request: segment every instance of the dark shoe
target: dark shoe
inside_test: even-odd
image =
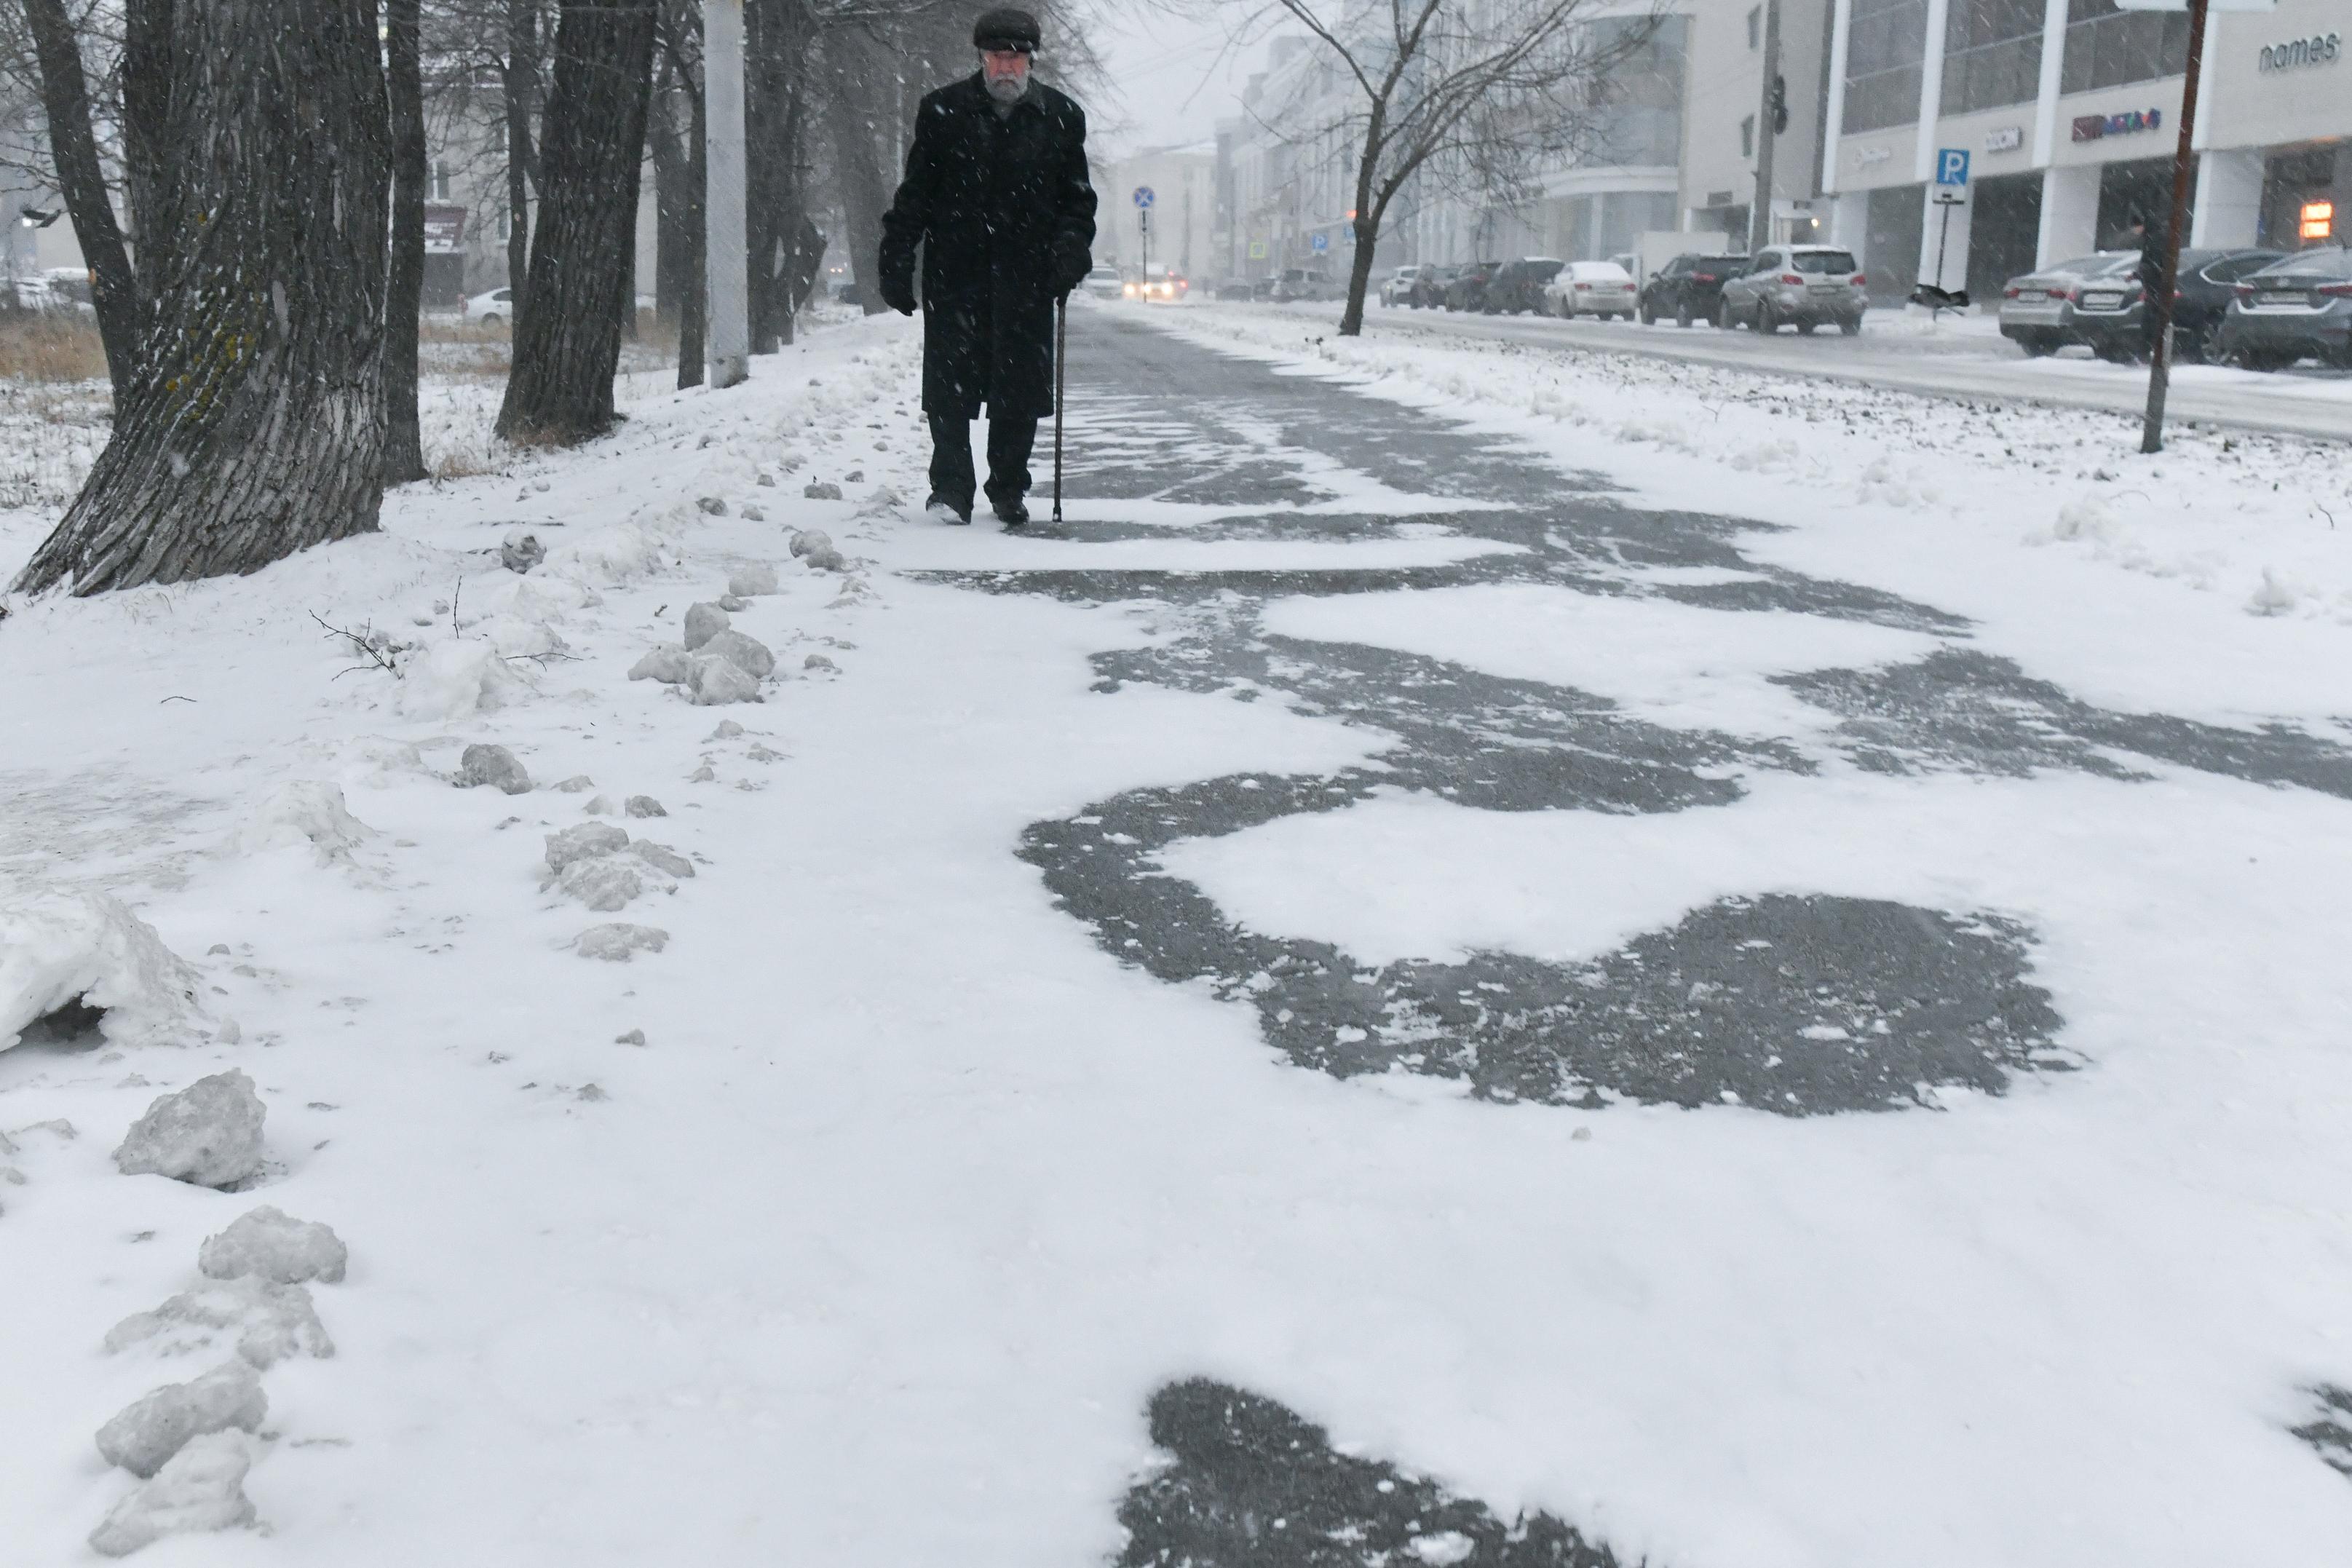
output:
[[[1007,527],[1019,527],[1026,524],[1030,518],[1028,510],[1021,497],[992,500],[995,516]]]
[[[940,522],[950,524],[969,524],[971,520],[971,509],[969,503],[960,504],[934,491],[926,501],[925,510],[927,517]]]

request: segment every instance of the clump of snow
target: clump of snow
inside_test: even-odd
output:
[[[1473,1538],[1460,1531],[1446,1531],[1413,1537],[1407,1547],[1419,1561],[1434,1568],[1447,1568],[1468,1561],[1475,1553],[1476,1544]]]
[[[643,880],[634,869],[606,858],[577,859],[565,866],[558,878],[563,891],[598,912],[611,912],[623,908],[644,891]]]
[[[707,602],[699,602],[690,605],[685,615],[683,624],[683,647],[688,650],[699,649],[730,627],[731,623],[727,613],[717,605]]]
[[[323,1224],[295,1219],[271,1205],[261,1205],[200,1245],[197,1268],[207,1279],[225,1279],[251,1276],[279,1284],[296,1284],[314,1279],[328,1283],[341,1282],[345,1276],[349,1251],[332,1228]]]
[[[651,867],[675,879],[688,879],[695,878],[697,873],[690,860],[669,847],[638,837],[630,846],[630,852]]]
[[[239,1069],[201,1079],[184,1090],[158,1097],[132,1127],[112,1156],[122,1174],[159,1174],[195,1185],[218,1189],[230,1187],[258,1173],[262,1164],[262,1129],[267,1112],[250,1079]]]
[[[693,654],[682,647],[665,647],[646,652],[628,671],[628,679],[634,681],[648,679],[673,685],[686,684],[692,680],[696,661]]]
[[[628,847],[629,834],[614,825],[590,821],[545,837],[546,859],[551,871],[560,874],[575,862],[613,854]]]
[[[738,721],[728,720],[719,722],[706,741],[713,742],[740,737],[746,732],[743,726]]]
[[[693,700],[698,705],[721,705],[759,700],[759,679],[733,659],[717,653],[697,658],[689,684]]]
[[[155,1309],[124,1318],[105,1335],[104,1347],[110,1353],[153,1341],[163,1354],[182,1354],[213,1346],[222,1335],[235,1333],[236,1354],[261,1370],[297,1354],[325,1359],[336,1352],[318,1317],[307,1287],[246,1277],[207,1282],[173,1296]]]
[[[843,493],[839,484],[821,481],[805,484],[803,490],[804,499],[815,500],[843,500]]]
[[[456,782],[461,787],[493,786],[510,795],[527,794],[532,787],[527,770],[509,749],[500,745],[478,743],[467,746],[462,753],[460,772]]]
[[[143,1479],[153,1476],[193,1438],[232,1429],[257,1432],[268,1412],[268,1400],[256,1370],[243,1360],[236,1360],[189,1382],[164,1385],[147,1394],[109,1420],[96,1434],[97,1447],[107,1461]]]
[[[795,558],[804,558],[812,554],[834,549],[834,542],[827,532],[820,530],[808,530],[796,532],[790,542],[790,553]]]
[[[666,817],[668,814],[659,800],[649,795],[639,795],[628,797],[625,806],[626,816],[635,818]]]
[[[546,551],[535,534],[524,530],[514,530],[507,534],[500,546],[501,563],[511,573],[525,574],[544,561]]]
[[[613,962],[627,962],[638,952],[661,952],[670,938],[663,929],[620,922],[614,922],[589,928],[575,941],[575,949],[582,956]]]
[[[551,787],[560,793],[572,794],[588,793],[594,789],[593,778],[585,774],[575,774],[556,784]]]
[[[763,563],[755,563],[736,568],[729,576],[728,588],[730,595],[748,599],[775,594],[778,590],[779,581],[775,567]]]
[[[2301,596],[2296,584],[2284,579],[2271,566],[2262,567],[2260,583],[2250,598],[2247,607],[2252,613],[2263,616],[2281,616],[2294,611]]]
[[[0,1051],[19,1044],[28,1025],[77,1003],[102,1012],[97,1026],[109,1043],[121,1047],[155,1043],[192,1025],[198,983],[193,970],[166,948],[157,933],[110,896],[94,893],[40,895],[0,909]]]
[[[776,665],[774,655],[765,645],[743,633],[723,628],[706,640],[702,647],[704,655],[727,659],[758,680],[772,675]]]
[[[437,643],[403,667],[397,707],[404,717],[419,721],[447,721],[501,707],[526,688],[488,641],[477,638],[457,638]]]
[[[727,515],[728,509],[723,499],[716,496],[704,496],[698,499],[697,505],[698,510],[706,515],[722,517]]]
[[[567,577],[584,586],[615,586],[644,577],[661,568],[663,542],[659,535],[642,523],[627,522],[591,531],[550,551],[540,574]]]
[[[838,667],[826,655],[812,653],[803,660],[803,668],[809,670],[836,670]]]
[[[190,1440],[155,1475],[119,1502],[89,1538],[92,1549],[108,1557],[126,1556],[168,1535],[244,1527],[254,1522],[257,1511],[241,1489],[251,1464],[246,1438],[233,1432],[219,1432]]]
[[[349,812],[343,794],[337,785],[323,781],[299,780],[280,784],[234,837],[229,847],[234,853],[249,854],[307,843],[314,847],[320,866],[350,861],[352,849],[375,836],[373,831]]]

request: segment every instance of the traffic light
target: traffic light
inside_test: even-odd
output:
[[[1775,135],[1786,132],[1789,123],[1785,79],[1777,73],[1772,79],[1769,101],[1772,132]]]

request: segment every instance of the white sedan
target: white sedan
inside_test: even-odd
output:
[[[1566,319],[1584,315],[1633,320],[1638,307],[1638,287],[1628,270],[1611,261],[1581,261],[1569,263],[1545,286],[1544,296],[1551,313]]]
[[[511,303],[512,292],[510,288],[503,287],[470,297],[466,302],[465,316],[467,322],[493,326],[510,323],[512,313]]]

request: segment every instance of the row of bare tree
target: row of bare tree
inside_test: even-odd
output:
[[[506,183],[514,351],[497,430],[509,439],[569,445],[611,429],[618,355],[636,317],[635,236],[642,170],[650,161],[656,195],[656,308],[679,324],[681,386],[701,379],[704,158],[700,0],[17,0],[0,19],[0,61],[36,89],[47,121],[48,166],[84,251],[115,392],[113,434],[79,497],[15,583],[16,591],[92,593],[257,569],[297,550],[376,528],[383,488],[425,477],[416,402],[429,122],[490,121]],[[895,157],[919,93],[971,68],[969,6],[950,0],[746,0],[751,285],[755,349],[788,342],[826,244],[811,216],[822,194],[844,213],[854,254],[874,254]]]

